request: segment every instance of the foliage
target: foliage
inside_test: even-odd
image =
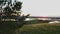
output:
[[[20,10],[22,6],[21,7],[22,3],[20,2],[16,2],[15,6],[14,4],[14,9],[18,10],[19,11]]]

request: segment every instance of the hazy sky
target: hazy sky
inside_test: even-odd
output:
[[[19,1],[23,2],[22,7],[21,11],[22,10],[24,14],[28,14],[28,13],[32,15],[33,16],[60,16],[60,0],[21,0]]]

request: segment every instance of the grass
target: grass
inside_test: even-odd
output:
[[[27,24],[22,27],[23,28],[16,29],[16,31],[13,31],[13,30],[10,32],[7,33],[12,34],[60,34],[60,23],[55,23],[51,24],[47,23],[38,23],[38,21],[34,22],[35,23],[32,22],[31,24]]]
[[[40,24],[33,24],[25,25],[21,28],[19,33],[22,34],[60,34],[60,23],[49,24],[47,23],[44,23]]]

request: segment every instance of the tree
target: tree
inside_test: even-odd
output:
[[[21,11],[19,10],[23,7],[21,5],[23,4],[20,2],[16,2],[13,8],[14,10]]]
[[[23,21],[29,16],[29,14],[25,16],[23,15],[21,16],[13,16],[10,14],[15,13],[16,15],[16,11],[20,11],[20,10],[22,6],[21,7],[22,3],[20,2],[15,2],[15,5],[12,5],[15,7],[9,6],[9,3],[8,6],[5,7],[3,11],[5,15],[4,16],[6,17],[1,19],[8,19],[6,20],[11,19],[10,16],[14,18],[15,17],[17,18],[15,19],[19,20],[15,22],[7,21],[0,21],[0,34],[2,33],[3,34],[14,34],[10,32],[13,30],[14,31],[19,28],[20,28],[25,24],[27,24]],[[1,14],[0,17],[3,17]],[[7,16],[8,18],[9,19],[6,18]],[[15,34],[15,32],[13,33]]]

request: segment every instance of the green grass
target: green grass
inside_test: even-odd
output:
[[[60,34],[60,23],[55,23],[51,24],[45,23],[38,23],[38,22],[37,20],[34,24],[32,21],[32,24],[27,24],[22,27],[23,28],[16,29],[16,31],[11,30],[11,33],[10,32],[7,33],[11,34],[12,33],[13,34]]]
[[[20,30],[20,34],[60,34],[60,23],[56,24],[57,23],[53,24],[44,23],[42,24],[36,24],[24,25]]]

